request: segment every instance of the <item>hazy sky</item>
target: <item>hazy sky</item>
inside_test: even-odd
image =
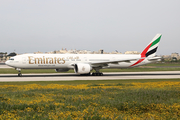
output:
[[[7,52],[9,53],[14,51],[18,53],[33,52],[40,51],[45,52],[59,50],[63,48],[72,49],[96,51],[100,49],[103,49],[108,52],[118,50],[119,52],[132,51],[137,51],[141,52],[157,33],[162,33],[162,36],[157,55],[167,54],[171,54],[172,52],[176,52],[180,53],[180,0],[0,0],[0,52]]]

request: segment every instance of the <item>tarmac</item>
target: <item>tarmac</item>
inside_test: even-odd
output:
[[[105,75],[101,76],[84,76],[78,75],[74,73],[60,73],[42,74],[23,74],[22,77],[18,77],[18,75],[16,74],[0,74],[0,82],[16,82],[33,81],[66,81],[83,80],[124,80],[141,79],[171,79],[180,78],[180,71],[160,71],[156,72],[106,72],[102,73]]]

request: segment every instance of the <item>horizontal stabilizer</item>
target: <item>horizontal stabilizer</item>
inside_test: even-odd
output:
[[[152,58],[148,58],[149,61],[155,61],[163,59],[160,57],[154,57]]]

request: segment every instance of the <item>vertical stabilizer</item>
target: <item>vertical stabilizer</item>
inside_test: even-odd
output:
[[[162,34],[157,34],[153,39],[147,46],[143,51],[141,54],[141,59],[140,59],[135,63],[132,65],[131,66],[131,67],[136,65],[142,62],[142,60],[143,62],[145,58],[148,57],[154,57],[156,54],[157,49],[161,38]]]
[[[141,54],[141,57],[154,57],[156,54],[157,49],[161,38],[162,34],[157,34],[153,39],[143,51]]]

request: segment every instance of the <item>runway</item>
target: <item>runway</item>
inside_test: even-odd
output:
[[[0,82],[12,82],[29,81],[65,81],[82,80],[120,80],[137,79],[167,79],[176,78],[180,78],[180,71],[160,71],[156,72],[112,72],[104,73],[104,75],[102,76],[81,76],[74,73],[62,73],[44,74],[23,74],[23,76],[22,77],[18,77],[17,74],[0,74]]]

